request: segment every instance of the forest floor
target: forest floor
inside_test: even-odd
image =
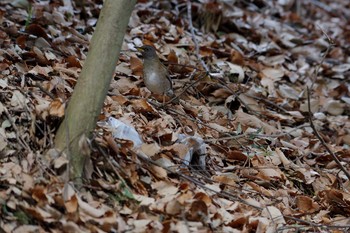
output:
[[[131,16],[116,70],[92,139],[87,149],[87,158],[82,189],[76,189],[67,178],[68,157],[53,150],[55,134],[64,116],[64,112],[87,56],[89,45],[103,2],[85,0],[84,8],[72,5],[71,1],[15,1],[5,0],[0,3],[0,232],[350,232],[350,119],[350,2],[338,0],[234,1],[194,1],[190,4],[183,0],[161,1],[138,1]],[[171,72],[175,91],[180,100],[164,105],[145,88],[142,79],[142,60],[134,48],[145,44],[154,44],[161,59]],[[112,125],[117,121],[125,123],[123,134]]]

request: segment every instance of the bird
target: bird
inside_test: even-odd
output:
[[[154,47],[150,45],[145,45],[141,47],[137,47],[137,50],[141,52],[143,59],[143,77],[145,85],[152,93],[161,95],[165,95],[170,97],[174,97],[175,95],[173,90],[172,81],[170,77],[167,69],[161,62],[158,56]]]

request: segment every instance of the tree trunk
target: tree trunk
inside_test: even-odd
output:
[[[68,155],[70,162],[69,176],[71,180],[80,180],[82,176],[85,158],[84,151],[78,144],[80,138],[90,137],[96,125],[97,118],[100,112],[110,84],[111,79],[114,73],[116,63],[118,59],[120,50],[131,13],[137,0],[106,0],[100,14],[96,29],[91,40],[89,51],[81,73],[65,113],[65,118],[58,130],[55,140],[55,145],[57,149],[64,152]]]

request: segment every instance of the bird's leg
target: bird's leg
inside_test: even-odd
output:
[[[165,102],[166,98],[165,95],[162,96],[163,100],[163,104],[162,102],[163,106],[165,106],[166,100]]]

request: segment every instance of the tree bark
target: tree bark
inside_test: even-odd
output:
[[[131,13],[137,0],[106,0],[100,14],[96,29],[91,40],[90,46],[87,58],[85,62],[72,96],[65,113],[65,119],[61,124],[56,135],[55,142],[55,147],[59,150],[64,152],[68,155],[70,162],[69,176],[70,180],[79,180],[82,176],[84,164],[86,157],[84,154],[84,149],[79,146],[79,140],[85,136],[89,138],[95,128],[98,115],[99,115],[110,84],[110,82],[115,70],[115,66],[118,59],[120,50]]]

